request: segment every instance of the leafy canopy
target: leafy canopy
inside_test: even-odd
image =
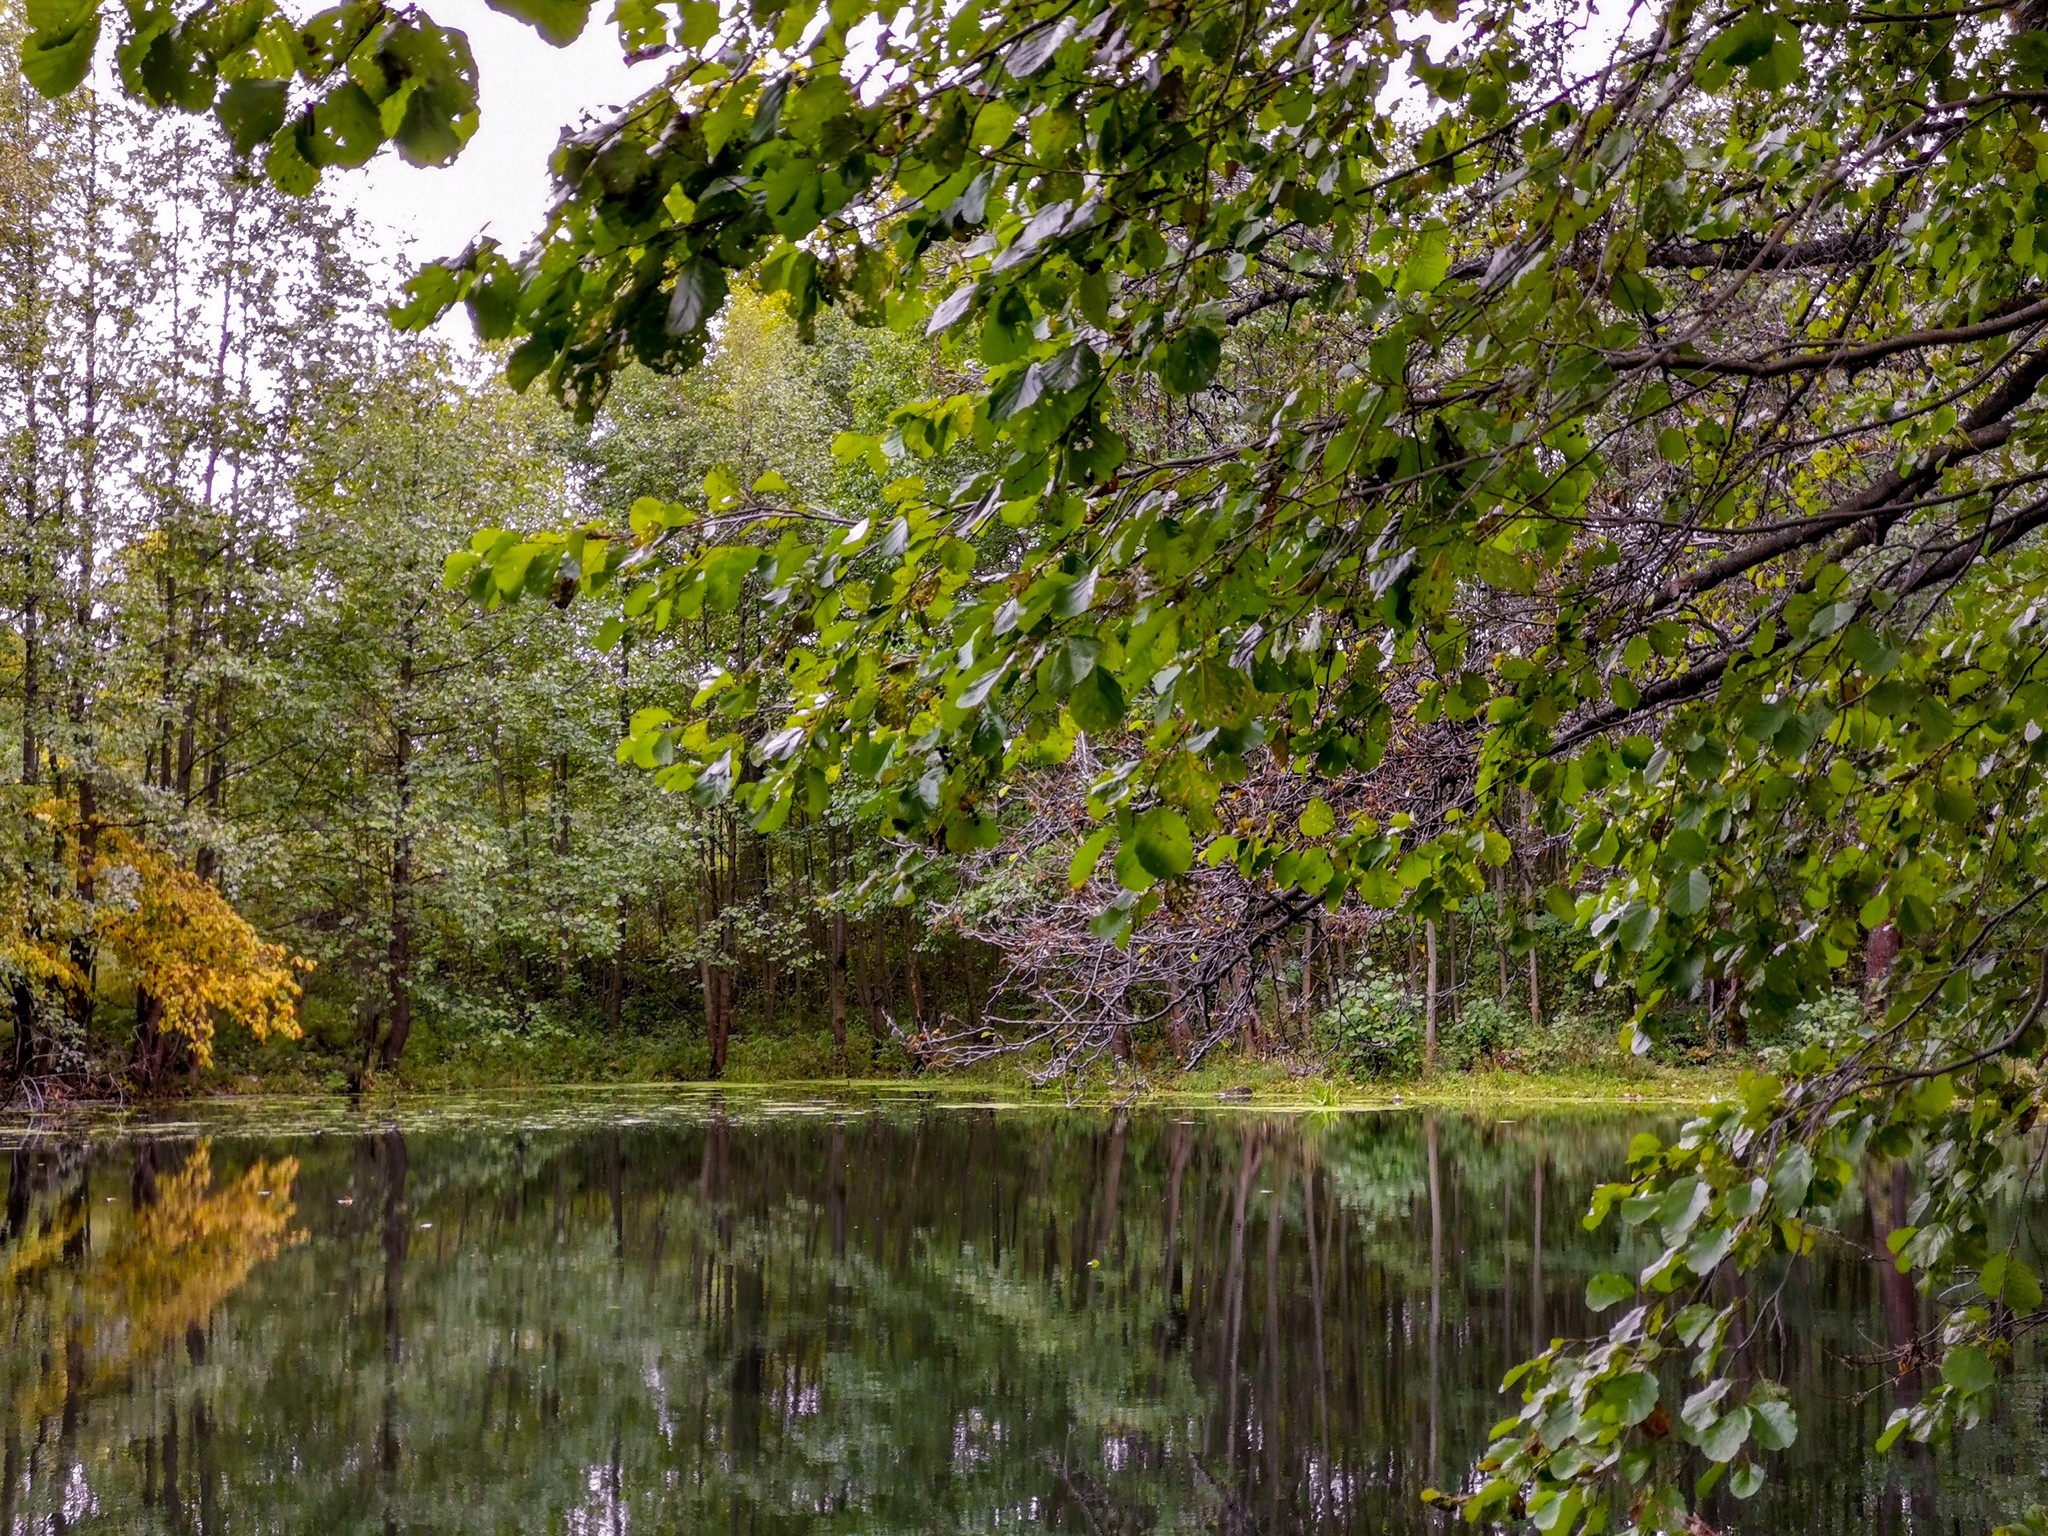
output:
[[[766,628],[746,659],[636,722],[624,752],[708,804],[736,797],[764,828],[856,781],[895,831],[957,850],[992,842],[1004,778],[1096,738],[1102,841],[1125,891],[1103,931],[1128,931],[1200,857],[1323,899],[1443,912],[1482,888],[1528,826],[1571,832],[1577,863],[1546,899],[1585,925],[1650,1012],[1713,982],[1755,1021],[1810,1002],[1866,953],[1870,1006],[1852,1027],[1635,1158],[1593,1213],[1660,1233],[1663,1258],[1589,1298],[1622,1310],[1606,1338],[1548,1351],[1516,1378],[1526,1405],[1487,1454],[1466,1513],[1524,1512],[1542,1529],[1685,1529],[1689,1503],[1723,1479],[1740,1496],[1798,1426],[1742,1349],[1759,1309],[1715,1277],[1810,1249],[1839,1217],[1864,1159],[1919,1154],[1933,1175],[1894,1251],[1942,1305],[1936,1383],[1886,1434],[1932,1440],[1982,1415],[2002,1356],[2042,1304],[2025,1243],[1996,1213],[2032,1176],[2020,1152],[2040,1106],[2044,722],[2043,417],[2048,39],[1997,9],[1757,0],[1712,10],[1675,0],[1606,37],[1542,6],[1355,3],[774,4],[623,2],[621,44],[672,61],[664,85],[556,150],[560,197],[541,242],[515,259],[487,241],[413,280],[404,325],[465,304],[510,371],[590,416],[629,360],[672,369],[700,359],[735,283],[935,339],[961,367],[957,393],[904,404],[887,435],[839,444],[887,485],[875,506],[809,508],[774,474],[636,505],[629,526],[485,531],[448,574],[485,602],[579,590],[619,601],[618,626],[664,627],[744,605]],[[262,0],[229,7],[132,9],[118,24],[124,89],[219,118],[288,187],[392,143],[418,161],[452,155],[474,123],[474,77],[462,39],[413,11],[351,2],[294,29]],[[1469,770],[1430,817],[1222,828],[1217,795],[1259,752],[1331,779],[1421,740],[1444,745]],[[99,22],[94,0],[37,0],[27,68],[47,90],[81,79]],[[557,42],[586,22],[576,0],[504,0]],[[1256,388],[1276,355],[1291,366],[1286,388]]]

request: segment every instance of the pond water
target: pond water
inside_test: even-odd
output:
[[[1505,1405],[1502,1372],[1553,1336],[1590,1330],[1584,1283],[1617,1263],[1613,1237],[1580,1228],[1589,1188],[1614,1172],[1641,1117],[1053,1111],[926,1101],[614,1094],[413,1106],[394,1119],[320,1106],[221,1109],[179,1124],[18,1128],[0,1146],[11,1165],[0,1266],[0,1530],[241,1533],[1070,1532],[1394,1532],[1464,1529],[1418,1502],[1425,1486],[1455,1486]],[[1884,1264],[1845,1249],[1787,1289],[1782,1326],[1753,1342],[1753,1361],[1793,1384],[1803,1430],[1764,1492],[1744,1505],[1717,1494],[1706,1516],[1722,1532],[1983,1530],[2040,1497],[2048,1418],[2040,1371],[2026,1363],[1994,1423],[1949,1451],[1877,1458],[1869,1448],[1893,1402],[1916,1389],[1858,1364],[1929,1315]],[[1887,1179],[1867,1188],[1850,1230],[1873,1240],[1901,1217],[1906,1187]]]

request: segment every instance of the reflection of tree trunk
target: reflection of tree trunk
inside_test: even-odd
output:
[[[1092,1247],[1095,1256],[1106,1260],[1117,1237],[1121,1175],[1124,1160],[1128,1127],[1128,1114],[1118,1111],[1113,1120],[1103,1182],[1103,1202]]]
[[[136,1144],[131,1171],[131,1209],[138,1213],[154,1206],[158,1199],[158,1165],[159,1143],[152,1139],[144,1139]]]
[[[1539,1149],[1535,1159],[1532,1180],[1532,1239],[1531,1314],[1532,1336],[1530,1351],[1532,1355],[1540,1353],[1546,1345],[1545,1305],[1543,1275],[1543,1233],[1544,1157]]]
[[[398,1434],[398,1386],[403,1348],[403,1311],[404,1269],[409,1248],[409,1232],[405,1207],[405,1190],[409,1167],[408,1146],[402,1133],[393,1127],[382,1138],[384,1201],[382,1244],[384,1256],[383,1296],[384,1374],[379,1444],[379,1461],[385,1530],[398,1530],[394,1504],[400,1449]]]
[[[1164,1273],[1169,1312],[1177,1333],[1185,1327],[1185,1309],[1179,1240],[1180,1212],[1185,1171],[1192,1149],[1192,1141],[1185,1126],[1174,1124],[1168,1128],[1168,1157],[1169,1171],[1165,1223],[1165,1248]]]
[[[221,1529],[214,1449],[213,1421],[205,1402],[195,1400],[192,1406],[192,1432],[195,1466],[195,1485],[197,1500],[197,1529],[200,1536],[212,1536]]]
[[[1501,1294],[1501,1337],[1511,1346],[1514,1330],[1514,1315],[1516,1308],[1516,1296],[1513,1262],[1514,1183],[1512,1179],[1503,1179],[1503,1212],[1501,1228],[1503,1275]]]
[[[1903,1225],[1909,1198],[1906,1164],[1894,1160],[1884,1185],[1878,1185],[1874,1176],[1866,1176],[1866,1201],[1872,1224],[1874,1252],[1887,1330],[1901,1363],[1899,1381],[1908,1398],[1917,1397],[1917,1369],[1907,1358],[1919,1338],[1917,1294],[1910,1275],[1900,1272],[1887,1242],[1893,1232]]]
[[[1266,1287],[1263,1348],[1267,1369],[1267,1402],[1261,1425],[1261,1439],[1267,1454],[1266,1476],[1269,1500],[1268,1530],[1281,1529],[1279,1502],[1283,1480],[1281,1468],[1281,1427],[1288,1417],[1283,1389],[1279,1280],[1284,1195],[1286,1169],[1275,1169],[1274,1195],[1269,1201],[1265,1269]]]
[[[21,1455],[19,1434],[11,1415],[0,1433],[0,1530],[12,1532],[18,1529],[16,1522],[16,1492],[21,1480]],[[145,1490],[145,1508],[149,1501]]]
[[[25,1232],[30,1206],[32,1169],[31,1154],[25,1146],[16,1146],[10,1154],[10,1180],[6,1208],[6,1221],[4,1235],[10,1241],[20,1237]]]
[[[1319,1468],[1321,1481],[1327,1487],[1330,1471],[1326,1352],[1325,1347],[1325,1296],[1324,1271],[1317,1230],[1314,1170],[1304,1162],[1301,1174],[1304,1209],[1304,1227],[1310,1271],[1318,1436],[1321,1453]]]
[[[1232,1213],[1229,1255],[1224,1286],[1227,1315],[1227,1361],[1226,1469],[1234,1472],[1240,1426],[1238,1416],[1240,1342],[1244,1300],[1244,1247],[1246,1212],[1250,1190],[1263,1156],[1263,1132],[1253,1131],[1245,1135]]]
[[[847,1234],[847,1207],[846,1150],[844,1126],[835,1122],[832,1129],[828,1154],[828,1190],[827,1199],[833,1258],[838,1261],[844,1258]]]
[[[1442,1312],[1442,1228],[1440,1176],[1437,1125],[1433,1116],[1424,1122],[1431,1241],[1430,1266],[1429,1367],[1428,1402],[1428,1479],[1433,1486],[1437,1474],[1440,1422],[1440,1343]]]
[[[65,1384],[56,1454],[57,1466],[65,1472],[77,1464],[77,1437],[82,1417],[86,1377],[84,1342],[81,1328],[75,1322],[65,1339]],[[65,1526],[60,1521],[55,1528],[61,1532]]]
[[[758,1459],[763,1395],[766,1374],[762,1332],[764,1309],[764,1279],[758,1259],[739,1267],[734,1279],[734,1328],[736,1351],[730,1382],[730,1440],[733,1450],[735,1472],[751,1469]],[[737,1504],[740,1494],[735,1490],[734,1528],[743,1529]]]
[[[169,1528],[174,1531],[179,1530],[184,1524],[180,1486],[180,1468],[178,1422],[174,1406],[168,1417],[162,1441],[161,1505]]]
[[[1906,1163],[1894,1160],[1881,1184],[1876,1174],[1866,1171],[1865,1194],[1872,1227],[1874,1257],[1887,1332],[1900,1362],[1892,1380],[1893,1407],[1909,1407],[1921,1398],[1926,1380],[1917,1358],[1920,1307],[1911,1276],[1900,1272],[1887,1242],[1893,1232],[1907,1223],[1910,1190]],[[1927,1446],[1905,1439],[1884,1464],[1885,1485],[1879,1501],[1880,1530],[1894,1530],[1900,1508],[1911,1508],[1913,1530],[1932,1525],[1935,1513],[1929,1484],[1931,1457]],[[1901,1486],[1901,1463],[1913,1470],[1908,1486]]]
[[[625,1249],[623,1189],[623,1155],[621,1139],[615,1128],[608,1132],[605,1139],[605,1160],[613,1228],[615,1264],[622,1269]]]

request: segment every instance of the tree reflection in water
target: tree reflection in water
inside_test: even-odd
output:
[[[1586,1195],[1640,1126],[1617,1119],[1040,1113],[895,1105],[778,1116],[702,1101],[620,1123],[544,1129],[519,1123],[258,1139],[73,1141],[49,1135],[13,1151],[0,1270],[0,1380],[7,1409],[0,1531],[535,1532],[1365,1531],[1441,1529],[1418,1495],[1457,1478],[1503,1410],[1500,1375],[1555,1331],[1586,1330],[1585,1280],[1617,1265],[1610,1238],[1578,1226]],[[1881,1382],[1856,1362],[1914,1327],[1926,1304],[1874,1258],[1911,1197],[1903,1170],[1882,1170],[1860,1190],[1870,1251],[1829,1254],[1789,1288],[1785,1327],[1750,1344],[1798,1392],[1803,1432],[1779,1475],[1747,1506],[1722,1497],[1707,1516],[1724,1531],[1914,1531],[1986,1524],[2024,1504],[2044,1443],[2041,1373],[2027,1364],[1998,1424],[1944,1457],[1875,1459],[1867,1449],[1904,1383]]]

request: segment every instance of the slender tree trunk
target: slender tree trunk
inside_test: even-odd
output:
[[[88,227],[85,308],[85,366],[79,460],[75,666],[71,705],[77,789],[76,891],[88,910],[94,898],[98,840],[97,767],[93,723],[94,658],[96,654],[97,456],[101,385],[98,342],[100,254],[99,239],[99,137],[96,105],[89,105]],[[81,980],[70,999],[72,1019],[82,1035],[89,1033],[93,1017],[96,950],[88,928],[71,942],[72,962]]]
[[[27,590],[23,602],[22,634],[23,654],[21,783],[32,787],[40,781],[40,753],[38,725],[41,702],[41,639],[39,597],[35,584],[37,577],[33,549],[37,535],[32,482],[25,497],[27,551],[23,560]]]
[[[916,937],[906,918],[905,935],[906,974],[910,995],[912,1017],[920,1033],[928,1027],[926,991],[917,956]]]
[[[1499,978],[1498,998],[1503,1007],[1509,1003],[1512,985],[1510,953],[1514,922],[1509,906],[1509,884],[1507,872],[1504,868],[1499,875],[1496,893],[1497,906],[1495,928]]]
[[[616,914],[613,949],[606,968],[604,1002],[605,1022],[608,1033],[617,1034],[621,1028],[625,977],[625,954],[628,932],[627,919],[623,899],[615,900]]]
[[[839,834],[837,829],[827,825],[827,866],[834,902],[828,925],[828,965],[827,969],[828,1009],[839,1069],[843,1076],[848,1072],[847,1032],[847,1005],[848,939],[847,916],[841,901],[842,872]]]
[[[1434,920],[1425,920],[1426,972],[1425,1007],[1424,1070],[1432,1073],[1436,1068],[1437,1051],[1439,987],[1437,930]]]
[[[881,925],[870,920],[866,926],[866,943],[860,947],[861,962],[856,980],[860,1000],[868,1025],[871,1042],[878,1045],[887,1038],[885,1015],[885,992],[882,979],[884,961]]]
[[[606,977],[605,1014],[607,1031],[616,1035],[621,1026],[625,985],[626,952],[629,929],[629,914],[625,896],[622,892],[614,897],[615,921],[614,944]],[[619,661],[617,703],[620,740],[630,734],[631,708],[630,645],[622,638],[618,648]],[[502,787],[499,793],[502,805]]]
[[[416,618],[409,610],[402,623],[396,710],[393,724],[395,812],[390,894],[390,933],[388,953],[389,1021],[382,1044],[381,1061],[385,1069],[395,1068],[401,1057],[413,1022],[414,896],[415,865],[412,695],[416,677]]]

